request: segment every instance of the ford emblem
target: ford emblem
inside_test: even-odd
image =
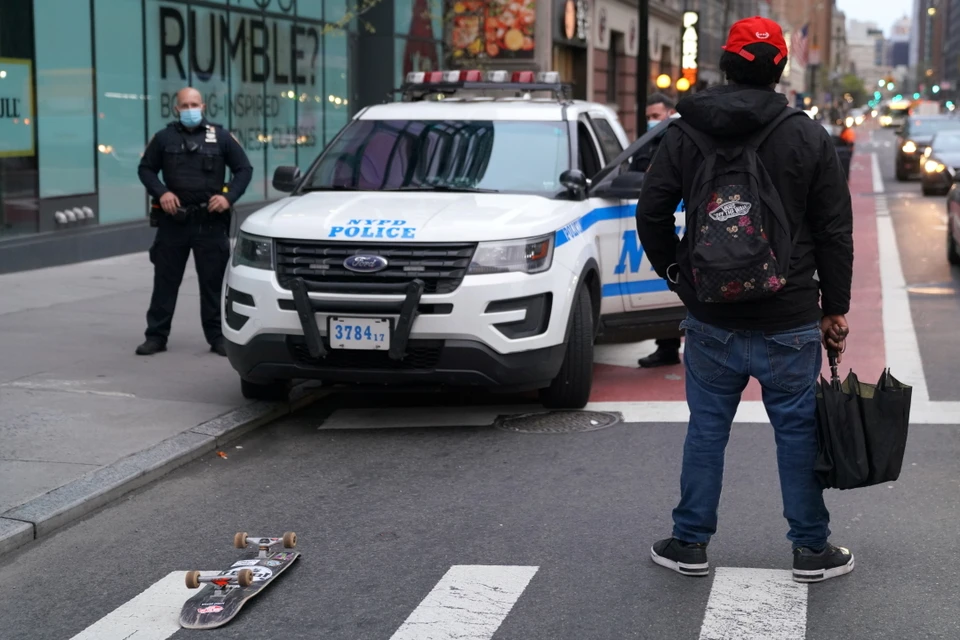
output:
[[[344,259],[343,266],[347,269],[354,272],[363,273],[371,273],[378,272],[384,269],[388,266],[388,262],[385,258],[375,255],[354,255]]]

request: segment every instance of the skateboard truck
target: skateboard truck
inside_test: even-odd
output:
[[[230,586],[249,587],[253,582],[253,572],[249,569],[242,569],[235,575],[222,575],[202,576],[199,571],[188,571],[185,577],[185,582],[188,589],[198,589],[200,585],[205,583],[214,585],[215,590],[214,594],[220,595],[226,592]]]
[[[285,532],[282,538],[262,536],[251,536],[245,532],[238,532],[234,538],[234,546],[240,549],[244,549],[250,546],[258,546],[258,558],[263,559],[268,557],[269,550],[277,545],[282,544],[284,548],[292,548],[296,547],[297,537],[295,533],[291,532]]]

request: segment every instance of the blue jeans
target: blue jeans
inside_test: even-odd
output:
[[[673,537],[689,543],[706,543],[716,531],[718,507],[722,488],[725,449],[741,395],[752,375],[761,383],[763,403],[774,429],[784,514],[790,526],[787,537],[795,547],[822,548],[829,536],[829,515],[823,500],[823,491],[814,473],[817,451],[815,386],[822,363],[820,326],[817,322],[783,333],[764,333],[760,331],[730,331],[706,324],[689,315],[680,325],[687,333],[683,360],[686,372],[686,396],[691,415],[684,447],[680,502],[673,512],[674,526]]]

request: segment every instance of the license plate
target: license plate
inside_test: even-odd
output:
[[[330,317],[329,322],[329,339],[330,347],[334,349],[379,350],[389,350],[391,325],[389,319],[381,318],[360,318]]]

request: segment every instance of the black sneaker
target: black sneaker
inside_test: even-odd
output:
[[[852,572],[854,568],[854,555],[847,549],[829,544],[819,553],[808,548],[802,547],[794,550],[793,573],[793,579],[798,582],[807,583],[819,582]]]
[[[159,352],[166,351],[166,344],[156,339],[148,339],[136,348],[136,355],[152,355]]]
[[[680,363],[679,351],[672,349],[658,349],[652,354],[638,360],[638,365],[643,368],[652,368],[664,366],[676,365]]]
[[[706,551],[707,544],[703,543],[696,544],[683,542],[674,538],[668,538],[655,543],[651,549],[651,558],[656,564],[673,570],[684,575],[701,577],[707,575],[709,570]]]
[[[228,356],[227,355],[223,337],[219,337],[211,343],[210,351],[224,357]]]

